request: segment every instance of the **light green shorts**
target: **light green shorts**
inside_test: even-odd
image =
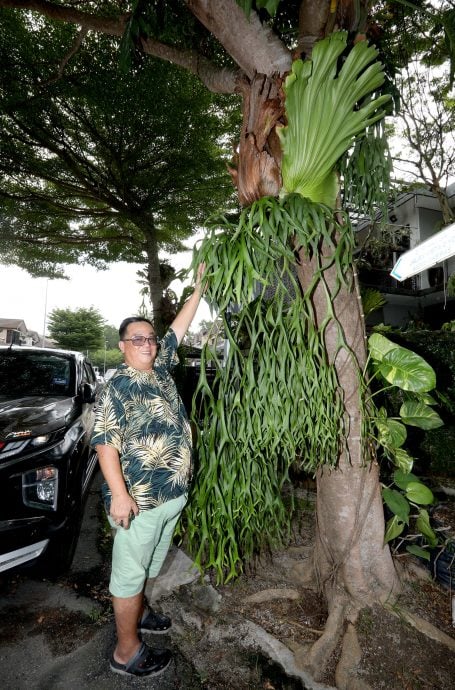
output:
[[[113,596],[125,598],[134,596],[142,591],[146,579],[156,577],[159,573],[168,551],[176,525],[187,500],[187,495],[182,495],[163,504],[153,509],[142,511],[132,519],[128,530],[116,525],[108,515],[109,521],[115,532],[112,555],[112,568],[109,589]]]

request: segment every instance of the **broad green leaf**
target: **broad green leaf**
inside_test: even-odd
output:
[[[438,428],[444,424],[438,413],[427,405],[421,402],[415,402],[409,401],[402,404],[400,411],[400,416],[405,424],[418,427],[422,429],[427,430]]]
[[[397,467],[404,473],[410,473],[412,469],[414,462],[413,456],[412,458],[407,451],[401,448],[394,449],[394,462]]]
[[[368,346],[369,352],[373,360],[377,362],[381,362],[385,354],[394,349],[398,347],[397,345],[384,336],[378,333],[373,333],[368,340]]]
[[[401,534],[404,528],[404,523],[399,519],[397,515],[395,515],[387,522],[386,527],[384,539],[384,544],[395,538]]]
[[[437,404],[437,400],[429,393],[418,393],[410,391],[403,391],[402,396],[404,402],[410,401],[411,402],[420,402],[430,406]]]
[[[420,482],[410,482],[405,489],[408,500],[414,503],[424,505],[433,503],[434,499],[433,494],[429,488]]]
[[[383,488],[382,491],[382,496],[385,503],[394,514],[399,517],[402,522],[409,523],[409,517],[410,507],[409,503],[401,493],[393,489]]]
[[[426,537],[430,545],[432,546],[436,545],[437,541],[437,535],[433,530],[430,525],[430,520],[429,515],[427,510],[420,508],[419,515],[416,521],[416,527],[419,531],[422,534]]]
[[[407,435],[406,427],[401,422],[391,419],[386,419],[384,420],[376,420],[376,424],[379,432],[379,443],[386,447],[397,449],[403,444],[406,439]]]
[[[402,490],[406,490],[407,486],[412,482],[419,482],[418,477],[411,473],[407,473],[399,470],[396,470],[393,474],[393,479],[395,484]]]
[[[419,394],[419,400],[423,403],[430,406],[432,405],[436,405],[437,401],[428,393],[422,393],[424,394]]]
[[[390,383],[402,389],[421,393],[426,392],[434,388],[436,384],[436,377],[433,368],[420,356],[406,348],[400,346],[384,354],[382,361],[378,364],[378,369],[384,378]]]
[[[406,550],[410,553],[420,558],[430,561],[430,556],[429,552],[422,548],[416,545],[410,545],[406,547]]]

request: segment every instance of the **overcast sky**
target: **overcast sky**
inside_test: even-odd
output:
[[[87,266],[68,266],[66,270],[69,280],[47,280],[43,278],[33,278],[26,272],[16,267],[0,265],[0,318],[23,319],[27,328],[42,334],[45,315],[50,313],[54,308],[67,308],[71,309],[96,307],[108,324],[118,327],[123,318],[137,313],[142,300],[136,274],[137,269],[143,269],[143,265],[119,263],[112,264],[108,270],[102,272]],[[178,269],[189,266],[191,259],[191,251],[171,257],[169,262]],[[208,305],[202,300],[193,323],[192,331],[201,320],[212,319]],[[181,281],[176,281],[170,286],[180,296],[183,289]],[[46,303],[46,282],[47,284],[47,306]]]

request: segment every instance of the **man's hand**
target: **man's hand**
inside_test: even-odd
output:
[[[122,526],[126,529],[129,527],[131,516],[139,514],[139,509],[133,498],[129,495],[122,471],[118,452],[114,447],[100,444],[96,446],[100,467],[111,493],[111,500],[110,515],[117,525]]]
[[[195,284],[195,288],[197,289],[201,289],[202,287],[202,279],[206,269],[206,263],[202,263],[198,265]],[[205,292],[207,286],[205,286],[205,289],[201,292]]]
[[[138,515],[139,509],[133,498],[126,492],[120,494],[112,495],[110,510],[110,515],[117,525],[121,526],[125,529],[129,529],[130,521],[133,515]]]

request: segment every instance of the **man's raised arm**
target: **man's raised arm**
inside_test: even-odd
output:
[[[171,325],[172,330],[175,332],[178,344],[180,344],[188,329],[195,315],[203,293],[202,279],[205,269],[205,264],[199,264],[194,291],[189,299],[185,303],[175,318]]]

